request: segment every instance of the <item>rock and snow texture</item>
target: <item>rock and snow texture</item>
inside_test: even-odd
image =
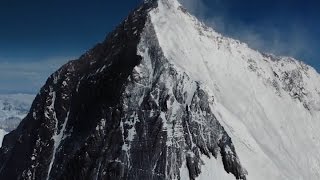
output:
[[[180,6],[175,0],[164,0],[159,3],[158,9],[151,12],[151,17],[161,47],[165,55],[177,68],[189,75],[191,79],[201,82],[215,98],[215,102],[210,105],[215,114],[226,129],[234,143],[242,163],[248,172],[247,179],[320,179],[320,135],[319,131],[320,125],[320,76],[314,69],[292,58],[274,56],[260,53],[249,48],[244,44],[232,39],[224,37],[203,25],[193,17],[181,10]]]
[[[23,120],[16,130],[7,135],[0,151],[0,179],[172,179],[205,179],[228,180],[236,179],[251,180],[320,180],[320,121],[320,76],[314,69],[292,58],[280,57],[260,53],[251,49],[247,45],[223,36],[204,25],[191,15],[175,0],[149,0],[130,14],[124,22],[102,42],[75,61],[69,62],[51,76],[36,98],[27,117]]]

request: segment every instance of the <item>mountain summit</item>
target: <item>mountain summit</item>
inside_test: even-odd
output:
[[[261,53],[251,49],[244,43],[225,37],[204,25],[184,9],[177,0],[147,0],[135,10],[103,41],[76,60],[66,64],[50,76],[35,99],[28,115],[20,124],[17,129],[5,136],[3,146],[0,150],[0,179],[38,179],[42,180],[89,179],[163,179],[270,180],[290,180],[295,179],[320,180],[320,76],[314,69],[292,58],[275,56]]]

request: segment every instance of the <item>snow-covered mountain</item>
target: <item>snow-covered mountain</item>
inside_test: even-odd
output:
[[[30,109],[31,104],[34,98],[34,95],[26,94],[0,94],[0,148],[2,144],[2,140],[5,134],[15,129],[24,117],[26,116]]]
[[[17,129],[7,135],[0,151],[0,179],[205,179],[228,180],[240,179],[245,180],[316,180],[320,179],[320,88],[320,75],[311,67],[290,57],[278,57],[253,50],[243,43],[223,36],[200,22],[183,8],[177,0],[149,0],[133,11],[123,23],[103,41],[75,61],[70,62],[63,66],[49,78],[37,96],[28,115],[20,124]]]
[[[25,94],[0,94],[0,129],[2,129],[8,132],[9,132],[16,128],[17,126],[25,116],[26,116],[30,109],[32,101],[34,100],[35,95]]]

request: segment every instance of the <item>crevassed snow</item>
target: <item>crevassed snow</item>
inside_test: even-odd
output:
[[[165,56],[176,67],[189,75],[191,79],[201,82],[215,98],[215,103],[210,104],[212,109],[233,140],[242,165],[248,172],[247,179],[252,180],[260,179],[273,180],[316,180],[320,179],[320,76],[314,69],[291,58],[281,57],[274,59],[249,48],[246,44],[222,36],[211,29],[206,27],[192,16],[180,10],[180,4],[175,0],[159,0],[159,7],[150,12],[150,17]],[[292,82],[284,76],[297,71],[301,82]],[[298,92],[303,94],[299,97],[294,98]],[[293,87],[292,83],[296,83],[297,87]],[[212,171],[216,168],[212,163]]]
[[[1,129],[0,130],[0,148],[2,145],[3,140],[4,136],[8,133],[7,132]]]

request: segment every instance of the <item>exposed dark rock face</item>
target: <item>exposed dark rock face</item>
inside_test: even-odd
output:
[[[200,174],[203,163],[201,157],[205,156],[213,158],[221,155],[225,169],[228,173],[232,173],[236,179],[245,179],[246,172],[241,165],[230,137],[219,123],[211,109],[210,104],[213,98],[209,96],[199,83],[193,81],[185,74],[177,70],[164,56],[148,16],[148,11],[157,5],[156,0],[145,3],[131,14],[114,32],[110,34],[103,43],[99,44],[76,61],[72,61],[62,67],[48,79],[45,85],[37,96],[28,115],[21,123],[17,129],[5,137],[3,145],[0,151],[0,179],[128,179],[181,179],[180,168],[184,165],[188,167],[190,179],[194,179]]]

